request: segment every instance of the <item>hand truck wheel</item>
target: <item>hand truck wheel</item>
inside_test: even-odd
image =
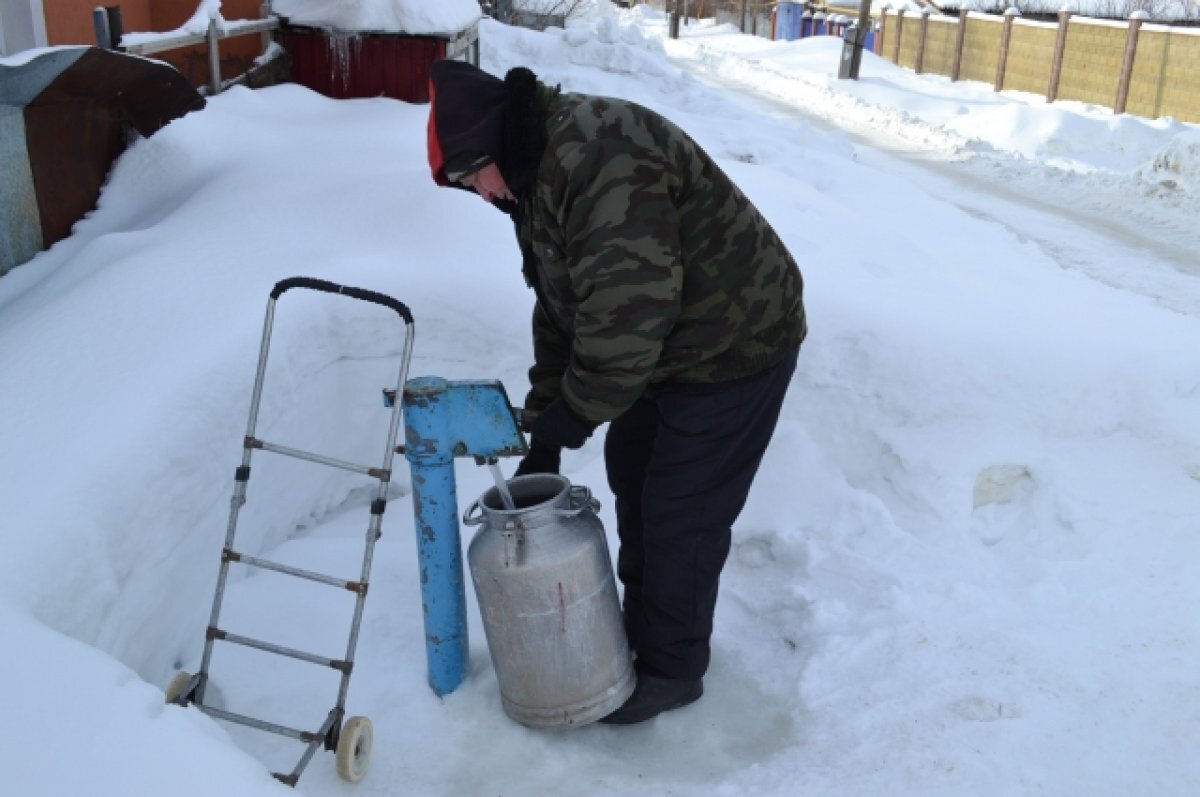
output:
[[[344,780],[351,783],[358,783],[365,774],[369,765],[373,743],[373,728],[369,719],[362,716],[353,716],[347,720],[340,734],[336,750],[336,769],[339,776]]]
[[[193,677],[191,673],[184,671],[179,671],[173,676],[164,690],[165,702],[169,704],[174,703],[178,700],[181,694]],[[192,696],[188,696],[187,702],[190,702]]]
[[[165,703],[178,703],[183,696],[182,691],[187,688],[189,682],[193,679],[194,675],[186,671],[179,671],[173,676],[164,689]],[[224,704],[222,692],[210,678],[206,687],[203,704],[210,707],[222,708]],[[185,696],[182,704],[197,703],[195,691]]]

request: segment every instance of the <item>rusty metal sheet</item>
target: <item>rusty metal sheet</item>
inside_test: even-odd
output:
[[[91,47],[47,85],[25,108],[26,144],[42,226],[43,246],[47,247],[70,234],[71,227],[93,207],[112,163],[125,148],[129,127],[147,137],[172,120],[204,106],[205,100],[173,67],[161,62]]]

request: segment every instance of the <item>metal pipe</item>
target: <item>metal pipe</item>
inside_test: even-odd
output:
[[[313,462],[379,478],[380,474],[377,469],[370,466],[356,464],[314,453],[287,447],[256,439],[253,442],[255,447],[264,451],[268,451],[299,459]]]
[[[344,710],[366,597],[375,544],[382,534],[382,517],[385,510],[390,477],[402,415],[402,402],[393,402],[383,458],[382,473],[377,495],[371,509],[371,515],[366,536],[364,554],[360,576],[361,587],[357,594],[350,631],[348,637],[345,660],[348,666],[343,669],[336,707],[339,711]],[[405,339],[395,389],[400,391],[406,382],[415,338],[413,325],[410,320],[406,325]]]
[[[354,585],[350,581],[279,563],[231,551],[231,560],[244,564],[293,576],[346,589],[353,589]]]
[[[260,349],[253,388],[245,438],[250,441],[254,435],[258,418],[273,327],[276,298],[270,298],[267,304],[260,344]],[[234,493],[231,499],[224,546],[224,550],[232,550],[234,542],[240,509],[245,503],[253,448],[244,445],[240,466],[236,469]],[[228,577],[229,559],[222,555],[208,626],[212,628],[218,628],[223,597]],[[213,636],[206,636],[199,672],[199,682],[195,694],[195,702],[203,706],[214,641]]]
[[[391,471],[396,447],[395,442],[401,428],[402,410],[400,403],[394,403],[392,409],[384,455],[383,468],[387,473]],[[408,378],[408,372],[414,345],[415,333],[412,322],[408,322],[406,326],[405,340],[400,363],[396,390],[402,390]],[[381,483],[378,498],[386,498],[387,484]]]
[[[308,731],[303,731],[293,728],[259,720],[251,717],[226,711],[209,706],[197,705],[205,713],[223,720],[307,742],[311,742],[316,735]]]
[[[222,640],[247,647],[335,669],[344,670],[344,662],[332,659],[327,656],[322,656],[244,636],[225,632],[219,632]]]
[[[105,7],[104,11],[108,19],[108,25],[111,44],[111,49],[118,50],[122,50],[121,41],[124,31],[121,7],[118,5]]]
[[[277,298],[270,298],[267,303],[265,317],[260,342],[260,349],[257,363],[245,438],[249,439],[254,437],[264,383],[273,325],[274,316]],[[243,452],[242,466],[249,465],[250,453],[248,449]]]
[[[209,94],[214,96],[220,93],[221,83],[219,47],[218,43],[219,35],[215,18],[212,18],[209,23],[207,34],[209,81]]]
[[[450,445],[450,416],[447,397],[448,381],[437,377],[420,377],[405,386],[403,396],[406,441],[405,456],[410,464],[426,642],[428,680],[433,691],[440,696],[450,693],[465,679],[468,647],[462,550],[459,533],[453,450]]]
[[[367,593],[367,581],[371,568],[375,543],[381,535],[381,522],[385,504],[381,498],[374,503],[368,529],[361,578],[362,587],[357,593],[351,626],[348,638],[345,661],[346,666],[342,668],[342,677],[340,682],[336,708],[340,710],[344,709],[348,693],[349,682]]]
[[[339,721],[342,713],[339,708],[334,708],[329,714],[313,740],[309,742],[304,753],[293,770],[289,775],[281,777],[279,773],[273,773],[281,782],[294,787],[300,776],[315,753],[325,742],[334,723]]]
[[[112,37],[109,25],[109,18],[104,8],[98,7],[93,10],[93,23],[97,44],[100,49],[109,50],[113,49],[113,44]]]

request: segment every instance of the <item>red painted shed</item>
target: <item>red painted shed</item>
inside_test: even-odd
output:
[[[478,35],[475,23],[463,31],[447,34],[417,34],[382,32],[351,32],[286,24],[277,31],[276,39],[291,57],[293,81],[327,96],[339,99],[383,96],[410,102],[428,102],[429,68],[434,61],[445,58],[463,58],[478,65]]]

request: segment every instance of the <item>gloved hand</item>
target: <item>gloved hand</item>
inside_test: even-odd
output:
[[[532,427],[532,436],[543,444],[554,447],[576,449],[580,448],[599,424],[583,419],[571,409],[562,398],[557,398],[538,413]]]
[[[561,449],[557,447],[546,445],[536,438],[532,438],[530,443],[529,452],[520,462],[514,474],[514,478],[526,475],[544,473],[559,474]]]

